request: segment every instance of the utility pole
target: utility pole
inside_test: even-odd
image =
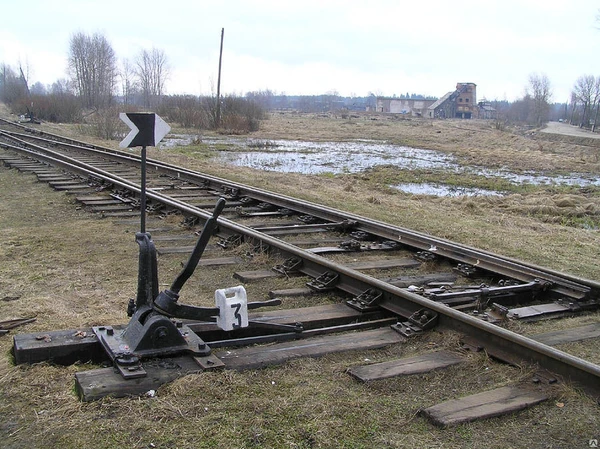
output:
[[[217,93],[217,97],[216,120],[216,125],[217,129],[220,125],[221,119],[221,107],[220,92],[221,74],[222,54],[223,50],[224,28],[222,28],[221,35],[220,49],[219,64],[218,72]]]

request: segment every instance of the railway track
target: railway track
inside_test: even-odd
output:
[[[264,347],[240,349],[233,358],[217,352],[217,358],[230,368],[256,367],[287,360],[286,352],[300,354],[298,342],[311,337],[320,351],[372,347],[396,343],[434,328],[460,331],[472,348],[483,348],[494,357],[513,364],[532,363],[549,372],[545,378],[564,377],[597,394],[600,367],[543,344],[544,339],[525,338],[498,325],[508,320],[524,319],[528,320],[568,315],[598,308],[600,284],[377,221],[232,182],[149,159],[147,163],[148,183],[148,217],[181,213],[183,223],[192,231],[212,218],[212,209],[219,198],[227,200],[212,241],[225,252],[243,243],[255,253],[266,251],[280,259],[278,265],[234,274],[242,283],[275,278],[302,279],[303,286],[271,291],[272,298],[300,295],[338,295],[341,303],[332,309],[289,311],[284,319],[281,310],[256,313],[253,326],[233,335],[221,332],[210,322],[189,323],[190,329],[202,337],[213,349],[277,341],[276,351]],[[137,156],[43,133],[4,122],[0,135],[1,157],[6,165],[36,173],[39,179],[49,182],[54,188],[75,194],[82,205],[106,217],[130,221],[139,217],[140,161]],[[409,364],[443,366],[460,362],[453,356],[438,354],[410,362],[393,360],[389,366],[357,368],[352,374],[363,381],[404,371]],[[41,343],[30,334],[14,341],[17,362],[39,362]],[[189,238],[154,235],[159,244],[158,253],[192,252],[195,237],[191,231]],[[98,397],[98,391],[86,390],[87,378],[77,380],[84,401]],[[528,390],[512,389],[507,394],[517,395],[519,405],[530,400]],[[69,331],[57,331],[52,340],[64,349]],[[95,341],[85,343],[90,353],[102,358],[100,345]],[[220,258],[209,263],[236,263],[231,259]],[[72,343],[74,353],[81,350],[81,341]],[[169,242],[183,242],[183,246],[168,246]],[[359,329],[360,333],[339,333]],[[73,362],[66,355],[63,362]]]

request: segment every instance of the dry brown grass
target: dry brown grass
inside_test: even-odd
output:
[[[0,336],[0,446],[10,448],[84,448],[88,447],[241,448],[394,448],[439,447],[509,448],[588,447],[588,439],[600,437],[600,415],[596,401],[565,385],[555,389],[553,400],[521,413],[446,430],[436,428],[417,415],[418,410],[444,400],[529,378],[530,367],[518,369],[495,363],[481,354],[467,354],[468,364],[448,370],[366,384],[357,383],[345,373],[347,367],[439,349],[459,351],[457,335],[435,332],[385,350],[333,355],[317,360],[297,360],[280,367],[242,373],[226,372],[188,376],[159,389],[155,398],[104,399],[90,404],[79,403],[72,390],[74,373],[91,366],[62,367],[44,363],[33,366],[13,366],[9,354],[10,336]],[[126,321],[125,305],[136,289],[137,249],[134,239],[135,226],[127,228],[76,210],[72,198],[35,182],[35,178],[0,167],[0,261],[0,320],[36,314],[38,321],[16,332],[36,332]],[[436,199],[399,194],[358,175],[331,178],[271,173],[223,166],[154,149],[151,155],[218,175],[304,198],[590,278],[597,277],[600,243],[598,232],[575,228],[544,220],[539,214],[525,216],[511,211],[511,205],[535,205],[538,198],[516,197],[501,203],[486,199]],[[302,117],[276,132],[267,126],[260,137],[306,137],[333,139],[330,128],[349,138],[385,138],[431,128],[435,131],[422,134],[422,146],[447,145],[435,130],[439,123],[343,123],[339,120],[325,121],[323,130],[310,118]],[[198,271],[181,292],[186,303],[207,304],[215,287],[236,285],[228,268]],[[529,334],[599,322],[598,313],[567,320],[518,325],[519,331]],[[158,258],[161,283],[169,283],[180,269],[183,256],[173,255]],[[564,348],[598,362],[597,340]],[[250,299],[264,299],[268,289],[284,286],[248,284]],[[247,261],[247,269],[256,269],[274,263],[263,254]],[[314,297],[286,302],[286,306],[308,305],[324,299]],[[564,198],[575,207],[583,202],[575,198]],[[368,126],[372,134],[358,132],[354,128]],[[7,296],[20,298],[1,302]],[[177,226],[176,217],[167,224]]]

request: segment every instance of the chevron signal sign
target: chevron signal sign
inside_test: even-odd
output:
[[[128,125],[131,130],[127,136],[118,145],[122,148],[127,148],[140,146],[144,147],[149,146],[156,146],[170,130],[170,126],[155,113],[150,113],[141,112],[137,113],[119,113],[120,119]]]

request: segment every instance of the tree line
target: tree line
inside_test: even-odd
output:
[[[533,126],[541,126],[550,119],[553,108],[551,103],[552,93],[550,81],[546,74],[531,73],[528,78],[528,82],[524,90],[524,95],[513,102],[501,101],[495,101],[489,102],[497,109],[498,119],[506,122],[527,124]]]
[[[569,118],[570,123],[577,124],[581,127],[589,128],[593,131],[595,131],[599,113],[600,105],[600,76],[596,77],[592,75],[583,75],[577,79],[572,89],[571,96]]]
[[[46,86],[39,83],[29,84],[29,67],[20,63],[14,68],[5,63],[0,63],[0,99],[17,114],[30,113],[43,120],[58,122],[86,122],[94,124],[100,137],[115,138],[119,125],[117,111],[143,108],[157,112],[166,119],[184,126],[205,129],[221,127],[230,132],[239,133],[257,130],[267,110],[292,110],[304,112],[372,111],[376,103],[376,95],[343,97],[333,90],[322,95],[286,95],[267,90],[249,92],[242,96],[230,95],[220,98],[221,122],[217,116],[217,100],[216,96],[165,95],[165,86],[170,74],[170,64],[164,51],[156,48],[140,50],[136,58],[119,60],[108,39],[102,33],[88,34],[77,32],[69,40],[66,77]],[[562,120],[595,130],[600,108],[600,76],[584,75],[575,80],[569,103],[551,103],[552,93],[550,79],[544,74],[531,73],[523,96],[515,101],[489,101],[504,122],[523,123],[540,127],[548,120]],[[393,97],[403,98],[433,98],[408,93]]]
[[[20,63],[17,70],[5,63],[0,64],[0,100],[9,106],[14,113],[35,115],[38,119],[56,122],[85,122],[93,124],[99,137],[117,138],[119,126],[117,111],[140,109],[153,110],[168,119],[186,126],[201,128],[223,127],[232,132],[240,133],[258,129],[259,123],[265,112],[249,98],[238,97],[231,95],[220,98],[221,115],[216,117],[217,100],[214,96],[166,96],[165,86],[170,74],[170,65],[165,51],[155,48],[141,50],[133,60],[124,59],[120,61],[107,38],[101,33],[89,34],[78,32],[71,35],[69,42],[66,77],[46,86],[38,82],[30,86],[27,72]]]
[[[508,122],[519,123],[524,123],[534,126],[540,126],[550,120],[565,122],[595,131],[600,112],[600,76],[588,75],[582,75],[575,81],[571,90],[569,101],[560,103],[551,101],[553,95],[550,81],[546,75],[531,74],[523,97],[511,102],[498,100],[490,102],[497,110],[501,118]]]

